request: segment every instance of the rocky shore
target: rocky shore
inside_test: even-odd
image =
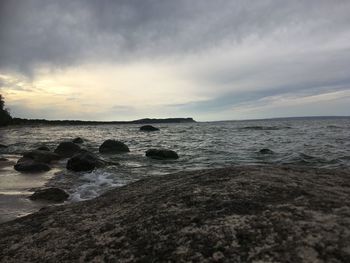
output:
[[[45,208],[34,214],[0,225],[0,262],[71,262],[82,261],[105,262],[297,262],[350,262],[350,171],[326,170],[296,167],[248,166],[238,166],[229,168],[187,172],[148,178],[126,186],[112,190],[95,199],[73,204]]]

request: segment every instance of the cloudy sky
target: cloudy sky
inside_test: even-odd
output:
[[[128,120],[146,117],[193,117],[200,121],[295,116],[334,115],[350,115],[350,0],[297,0],[293,1],[271,0],[250,1],[246,0],[89,0],[0,0],[0,93],[4,95],[13,116],[30,118],[101,120]]]

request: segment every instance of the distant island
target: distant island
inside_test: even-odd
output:
[[[93,121],[71,120],[56,120],[34,119],[13,118],[11,122],[12,125],[31,125],[35,124],[58,125],[95,125],[118,124],[139,124],[162,123],[192,123],[197,122],[192,118],[147,118],[129,121]]]
[[[194,119],[189,117],[185,118],[145,118],[136,120],[128,121],[94,121],[72,120],[57,120],[35,119],[18,118],[10,116],[9,110],[5,108],[5,103],[4,98],[0,93],[0,126],[15,125],[36,125],[40,124],[47,125],[95,125],[118,124],[148,124],[155,123],[153,124],[166,123],[192,123],[196,122]]]

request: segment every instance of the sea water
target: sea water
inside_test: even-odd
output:
[[[125,185],[145,177],[189,170],[223,167],[234,165],[295,165],[309,167],[332,168],[339,168],[346,169],[350,168],[350,118],[316,118],[314,119],[298,119],[210,122],[174,124],[153,124],[161,130],[154,132],[139,132],[140,125],[107,125],[51,126],[45,125],[4,127],[0,129],[0,143],[10,146],[0,150],[0,155],[12,161],[7,165],[0,166],[0,222],[2,213],[2,221],[11,217],[23,215],[38,209],[38,204],[30,201],[26,197],[39,187],[48,186],[60,187],[70,193],[69,203],[93,198],[112,188]],[[23,174],[16,171],[12,167],[23,152],[45,145],[54,150],[60,142],[71,140],[76,137],[82,137],[85,141],[81,146],[86,149],[97,154],[99,146],[107,139],[121,140],[129,146],[131,152],[124,154],[100,155],[103,159],[121,164],[97,169],[91,172],[83,172],[77,173],[66,170],[65,165],[67,160],[62,160],[53,165],[53,170],[39,174]],[[179,155],[180,159],[163,161],[150,159],[145,156],[145,151],[151,148],[164,148],[176,151]],[[258,151],[264,148],[272,150],[274,154],[263,154]]]

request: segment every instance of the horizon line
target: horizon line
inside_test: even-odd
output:
[[[131,123],[135,122],[135,124],[140,121],[150,121],[155,120],[153,121],[176,120],[189,120],[192,122],[202,123],[209,122],[219,122],[242,121],[250,121],[273,120],[292,119],[296,119],[329,118],[350,118],[350,115],[306,115],[304,116],[298,116],[276,117],[259,118],[237,119],[215,120],[196,121],[193,117],[171,117],[161,118],[151,117],[153,118],[148,117],[139,119],[129,120],[92,120],[60,119],[51,119],[27,118],[13,117],[13,119],[26,121],[30,122],[31,121],[35,121],[40,122],[38,121],[49,122],[83,122],[106,123]]]

